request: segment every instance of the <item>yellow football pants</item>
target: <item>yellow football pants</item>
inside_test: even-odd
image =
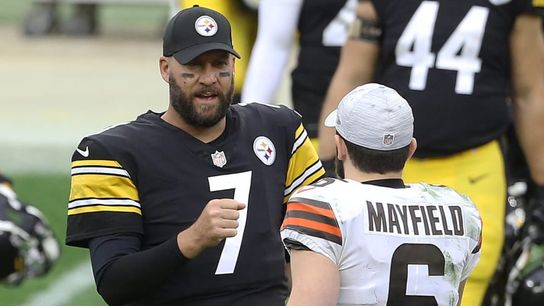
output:
[[[497,140],[477,148],[469,150],[444,158],[412,159],[406,165],[403,177],[406,183],[415,182],[424,182],[447,185],[459,192],[467,195],[474,201],[480,212],[483,223],[483,237],[480,262],[469,277],[465,287],[462,299],[462,306],[478,306],[482,304],[487,288],[493,276],[500,257],[504,238],[504,226],[506,195],[506,181],[503,156]]]

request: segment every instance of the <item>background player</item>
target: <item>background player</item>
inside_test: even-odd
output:
[[[504,213],[506,185],[503,157],[498,141],[510,123],[511,116],[507,102],[510,95],[514,104],[514,122],[534,180],[540,186],[544,186],[544,142],[535,139],[544,139],[544,52],[540,17],[536,13],[538,1],[519,0],[507,1],[412,1],[386,0],[360,2],[357,11],[358,17],[352,37],[343,48],[340,62],[329,89],[321,118],[335,108],[342,95],[358,85],[373,80],[394,88],[409,101],[414,112],[415,122],[414,133],[419,145],[415,157],[406,165],[403,178],[408,182],[423,181],[447,185],[469,196],[478,206],[484,223],[482,260],[468,280],[463,305],[471,306],[480,305],[501,254],[504,232]],[[329,159],[334,157],[333,134],[323,128],[320,132],[320,158]]]
[[[356,88],[344,97],[336,110],[326,120],[326,126],[336,127],[337,158],[343,165],[344,173],[338,173],[343,180],[328,178],[298,190],[288,201],[286,217],[281,228],[285,246],[290,249],[293,287],[288,306],[363,305],[382,305],[455,306],[461,298],[465,281],[480,257],[481,223],[478,211],[470,199],[445,186],[420,183],[405,185],[401,178],[404,165],[416,149],[416,140],[412,137],[413,118],[410,106],[396,91],[382,85],[371,83]]]
[[[251,54],[242,94],[242,102],[256,102],[278,104],[275,98],[284,70],[287,66],[295,38],[298,33],[299,50],[295,67],[291,75],[291,96],[294,109],[302,115],[304,125],[307,130],[309,137],[315,140],[317,136],[317,125],[321,108],[326,91],[339,60],[340,48],[345,42],[347,38],[349,27],[355,18],[356,0],[261,0],[259,7],[259,17],[257,38]]]
[[[193,7],[181,11],[170,20],[163,38],[163,55],[159,60],[161,76],[170,87],[170,103],[165,113],[147,112],[128,124],[122,124],[82,140],[72,157],[72,180],[68,212],[67,245],[89,248],[97,290],[109,305],[243,305],[283,306],[288,290],[284,271],[285,255],[279,232],[284,213],[284,203],[296,188],[314,182],[322,176],[324,171],[298,115],[288,108],[251,103],[231,105],[234,88],[234,58],[239,56],[232,45],[230,24],[224,16],[216,11],[201,7]]]
[[[36,207],[19,201],[10,181],[6,176],[0,174],[0,283],[11,285],[19,285],[24,281],[30,278],[42,276],[49,272],[60,256],[60,249],[59,244],[45,217]]]

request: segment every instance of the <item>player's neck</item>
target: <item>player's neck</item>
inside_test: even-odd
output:
[[[224,117],[217,123],[210,127],[200,127],[189,124],[184,120],[178,114],[173,111],[168,110],[160,117],[165,121],[170,124],[182,130],[204,143],[208,143],[216,139],[224,132],[226,125],[226,118]]]
[[[396,172],[389,172],[384,174],[376,173],[370,173],[361,171],[357,169],[351,165],[344,164],[344,168],[345,178],[360,182],[387,179],[402,179],[402,171]]]

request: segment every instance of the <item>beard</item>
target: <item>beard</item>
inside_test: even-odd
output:
[[[170,87],[170,103],[174,109],[184,121],[193,126],[198,127],[211,127],[218,123],[225,115],[232,102],[234,93],[234,78],[232,78],[229,90],[226,94],[216,88],[207,86],[201,88],[197,91],[190,94],[185,93],[176,83],[173,75],[170,75],[170,79],[169,83]],[[214,106],[201,106],[204,113],[200,113],[194,102],[194,97],[207,92],[218,96],[219,104]],[[209,113],[210,108],[214,108],[213,112]]]

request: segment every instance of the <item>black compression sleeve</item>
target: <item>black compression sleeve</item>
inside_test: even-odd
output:
[[[89,246],[97,290],[108,305],[122,305],[147,294],[153,291],[163,283],[178,268],[188,261],[179,250],[175,237],[157,246],[140,252],[140,240],[138,236],[117,235],[96,238],[90,241]]]

